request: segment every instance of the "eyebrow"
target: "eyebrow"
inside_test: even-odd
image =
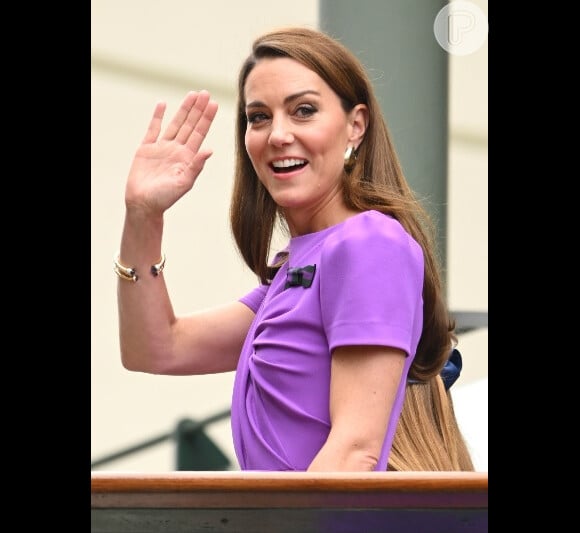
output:
[[[320,92],[313,90],[305,90],[300,92],[290,95],[284,98],[283,103],[287,104],[292,101],[305,95],[310,94],[321,96]],[[257,107],[263,107],[266,105],[260,101],[254,101],[246,104],[246,108]]]

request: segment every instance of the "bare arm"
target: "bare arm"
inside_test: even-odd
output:
[[[189,92],[163,133],[161,128],[166,106],[163,102],[157,104],[145,136],[137,150],[131,166],[125,189],[126,211],[119,256],[120,264],[136,269],[138,277],[136,282],[119,279],[117,292],[119,320],[119,333],[122,362],[126,368],[137,371],[168,374],[189,374],[219,372],[235,369],[240,350],[254,313],[239,302],[181,318],[175,316],[163,275],[153,276],[149,270],[162,256],[163,213],[191,189],[212,151],[200,148],[217,112],[217,103],[211,100],[208,91]]]
[[[376,466],[381,450],[390,414],[401,377],[406,355],[402,350],[377,346],[350,346],[336,349],[332,356],[330,395],[330,408],[331,430],[327,440],[309,467],[307,471],[372,471]]]

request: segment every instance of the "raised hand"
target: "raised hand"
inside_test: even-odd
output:
[[[161,129],[166,106],[166,102],[159,102],[156,106],[146,134],[135,155],[130,169],[125,192],[125,201],[127,208],[135,208],[149,214],[161,214],[192,188],[206,161],[212,154],[211,149],[202,149],[201,146],[217,112],[218,104],[210,99],[210,95],[206,90],[198,92],[192,91],[186,95],[179,109],[162,134]]]

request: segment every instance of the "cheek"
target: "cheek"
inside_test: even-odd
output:
[[[254,133],[250,131],[251,132],[246,132],[245,139],[245,144],[246,150],[250,158],[253,162],[259,154],[262,148],[263,144],[259,138],[259,136]]]
[[[346,145],[346,141],[342,132],[332,131],[326,135],[322,136],[312,145],[322,158],[326,166],[333,167],[338,167],[343,165],[344,153],[344,146]]]
[[[319,128],[311,137],[311,144],[315,149],[321,153],[332,156],[335,152],[338,153],[343,151],[346,146],[348,135],[345,127],[342,125],[327,124],[325,128]]]
[[[248,133],[246,131],[245,138],[245,147],[248,154],[251,158],[251,140],[249,137]]]

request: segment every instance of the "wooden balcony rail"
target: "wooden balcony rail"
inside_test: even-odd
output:
[[[210,532],[253,533],[488,533],[488,474],[481,472],[393,472],[359,473],[249,472],[236,471],[218,472],[174,472],[151,474],[94,471],[91,476],[91,533],[206,533]]]

